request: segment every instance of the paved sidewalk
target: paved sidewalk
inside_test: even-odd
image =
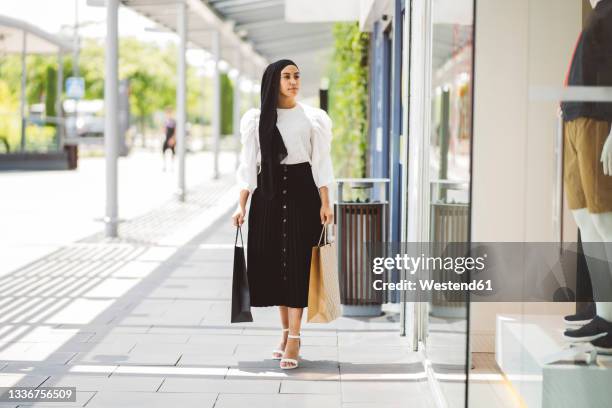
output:
[[[78,169],[69,171],[0,171],[0,189],[3,193],[0,205],[0,246],[5,249],[0,266],[0,276],[10,272],[32,261],[103,229],[102,219],[105,213],[105,161],[103,157],[85,157],[80,159]],[[118,199],[120,219],[130,221],[164,205],[177,189],[177,164],[173,171],[162,171],[162,157],[159,151],[135,150],[127,157],[120,157],[118,163]],[[213,155],[209,152],[197,152],[186,155],[186,183],[188,189],[199,189],[207,181],[212,179]],[[232,175],[235,168],[235,154],[231,152],[220,152],[219,168],[221,175]]]
[[[391,312],[377,318],[341,318],[330,324],[304,324],[301,367],[292,371],[279,370],[278,361],[270,359],[270,352],[278,343],[280,333],[276,307],[253,309],[254,323],[229,324],[231,274],[234,232],[229,217],[238,193],[226,178],[215,183],[201,185],[185,204],[168,202],[122,225],[122,239],[107,240],[99,234],[91,235],[0,277],[0,386],[76,386],[77,402],[72,404],[42,403],[18,406],[157,407],[276,407],[357,408],[432,407],[420,357],[409,350],[406,339],[398,335],[398,314]]]

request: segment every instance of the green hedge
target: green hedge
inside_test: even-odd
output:
[[[233,112],[234,86],[226,73],[222,73],[220,76],[221,90],[221,135],[228,135],[233,134]]]

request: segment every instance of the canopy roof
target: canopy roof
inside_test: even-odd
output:
[[[221,58],[226,61],[233,67],[237,67],[237,51],[241,50],[243,58],[243,71],[258,82],[267,64],[281,58],[293,59],[299,67],[302,74],[302,93],[306,96],[315,96],[318,92],[320,78],[325,67],[325,62],[329,57],[333,41],[331,28],[333,23],[328,22],[306,23],[292,23],[285,20],[285,0],[184,0],[188,8],[188,40],[193,45],[208,50],[212,50],[212,30],[218,29],[221,34]],[[122,4],[136,11],[172,31],[177,32],[177,4],[179,0],[123,0]]]
[[[24,21],[5,16],[0,15],[0,53],[21,53],[23,49],[23,36],[26,35],[26,43],[25,52],[29,54],[46,54],[62,52],[71,52],[73,48],[69,42],[57,36],[40,29]]]
[[[330,57],[333,43],[332,22],[287,22],[285,16],[285,0],[208,0],[208,4],[224,19],[235,22],[235,30],[254,45],[255,50],[271,62],[279,59],[286,58],[293,60],[300,67],[302,87],[302,94],[309,96],[317,96],[321,77],[325,74],[324,70]]]

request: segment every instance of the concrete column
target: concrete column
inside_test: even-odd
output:
[[[107,18],[106,50],[105,55],[105,83],[104,96],[105,118],[105,149],[106,171],[106,214],[104,218],[106,237],[117,237],[118,227],[117,172],[118,144],[118,12],[119,0],[107,0],[106,4]]]
[[[239,164],[239,157],[241,145],[240,142],[240,131],[239,126],[241,110],[241,91],[240,87],[242,80],[242,54],[238,48],[237,55],[237,64],[236,68],[238,72],[235,79],[234,83],[233,114],[233,131],[235,140],[236,152],[236,169]]]
[[[185,156],[186,148],[185,144],[186,126],[186,52],[187,30],[186,5],[182,1],[177,4],[177,33],[179,37],[179,42],[177,64],[177,78],[176,101],[176,147],[178,151],[178,188],[177,195],[180,201],[185,201],[186,190],[185,173]]]
[[[220,79],[219,62],[221,57],[220,42],[220,34],[218,30],[214,30],[212,33],[212,51],[214,63],[213,82],[213,107],[212,111],[213,145],[213,178],[216,179],[219,177],[219,170],[218,166],[219,156],[219,147],[221,127],[220,119],[221,107],[221,86]]]
[[[20,103],[20,128],[21,132],[20,145],[20,150],[23,151],[25,150],[26,138],[26,77],[27,71],[26,58],[27,34],[24,30],[22,33],[22,41],[21,64],[21,80]]]

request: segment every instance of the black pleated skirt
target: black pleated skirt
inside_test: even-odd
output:
[[[310,162],[303,162],[298,164],[280,165],[281,179],[278,194],[271,200],[266,199],[258,187],[254,191],[251,199],[248,220],[247,257],[247,270],[251,299],[251,306],[259,307],[266,306],[284,306],[302,308],[307,306],[310,265],[312,247],[317,244],[323,227],[320,218],[321,199],[313,178]],[[258,185],[261,185],[261,172],[258,176]]]

